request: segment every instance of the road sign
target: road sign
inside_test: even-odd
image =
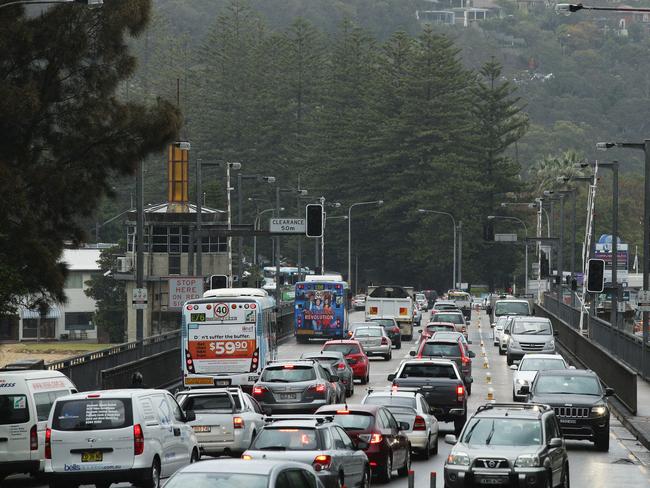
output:
[[[650,312],[650,291],[646,290],[639,290],[637,296],[638,310],[644,312]]]
[[[168,310],[181,309],[186,301],[193,299],[201,298],[203,295],[204,281],[203,277],[174,277],[168,279],[169,285],[169,293]]]
[[[270,232],[284,233],[291,234],[305,234],[306,226],[305,219],[301,218],[271,218],[269,228]]]
[[[138,309],[146,309],[148,302],[148,292],[147,288],[134,288],[132,296],[132,304],[133,308]]]
[[[494,237],[494,241],[497,242],[516,242],[517,240],[517,234],[500,234],[496,233]]]

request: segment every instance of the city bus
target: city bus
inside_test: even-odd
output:
[[[298,282],[295,286],[294,319],[295,335],[299,343],[305,343],[311,338],[343,339],[348,337],[347,303],[348,297],[348,288],[347,283],[341,280],[327,276],[309,276],[307,281]]]
[[[210,290],[204,293],[203,298],[188,301],[183,305],[181,336],[181,348],[184,386],[191,388],[202,387],[212,387],[239,386],[246,390],[251,390],[267,362],[277,359],[277,349],[275,301],[265,290],[252,288],[223,288]]]

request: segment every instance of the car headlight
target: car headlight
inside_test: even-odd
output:
[[[509,344],[512,347],[518,348],[519,346],[519,345],[518,341],[514,339],[510,339]]]
[[[604,405],[598,405],[600,406],[596,406],[592,407],[591,412],[596,416],[602,416],[606,414],[608,410],[606,406]]]
[[[516,379],[516,384],[523,385],[523,384],[527,384],[528,382],[527,380],[519,378]]]
[[[517,457],[515,464],[516,467],[536,467],[540,466],[540,460],[538,456],[529,454],[524,454]]]
[[[463,452],[455,452],[457,453],[451,452],[447,459],[447,464],[452,465],[469,466],[470,462],[469,455]]]
[[[546,345],[546,347],[550,349],[550,348],[554,348],[555,346],[555,342],[553,339],[549,341]]]

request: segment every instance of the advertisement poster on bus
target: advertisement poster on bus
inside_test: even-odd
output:
[[[189,357],[193,363],[194,373],[202,374],[250,372],[252,361],[257,350],[256,327],[257,307],[255,303],[234,303],[224,302],[214,304],[210,311],[196,313],[188,312],[188,339],[187,346]]]
[[[307,329],[312,330],[315,334],[326,332],[330,329],[339,329],[342,325],[341,317],[336,313],[337,305],[340,307],[344,298],[330,290],[310,290],[304,292],[300,298],[302,304],[301,315],[301,329]]]

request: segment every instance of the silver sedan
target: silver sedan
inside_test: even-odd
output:
[[[360,325],[355,328],[353,333],[351,339],[356,340],[362,345],[364,350],[368,356],[383,356],[385,360],[389,361],[392,357],[392,343],[385,330],[382,326],[370,325],[372,326]]]

